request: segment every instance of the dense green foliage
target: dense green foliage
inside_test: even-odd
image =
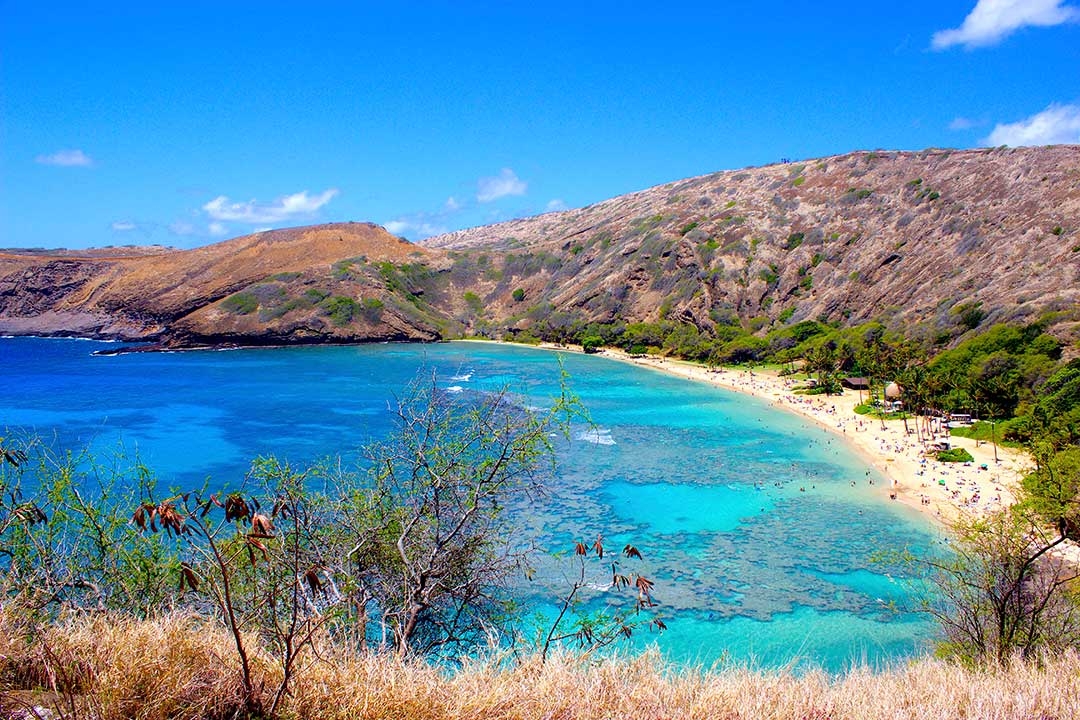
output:
[[[936,454],[936,459],[941,462],[971,462],[975,459],[965,448],[952,448],[950,449],[941,451]]]

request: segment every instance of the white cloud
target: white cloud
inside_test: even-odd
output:
[[[125,221],[115,221],[110,226],[113,231],[122,232],[129,232],[138,229],[137,224],[131,221]]]
[[[201,207],[213,220],[252,223],[279,223],[314,214],[340,193],[337,189],[331,188],[318,195],[310,196],[306,190],[301,192],[279,198],[269,203],[260,203],[253,199],[243,203],[231,203],[227,196],[221,195]]]
[[[520,196],[526,194],[527,184],[518,178],[511,168],[503,168],[498,176],[481,178],[478,183],[477,201],[484,203],[493,201],[506,196]]]
[[[455,197],[451,196],[447,200],[444,205],[444,210],[447,212],[455,212],[463,207],[462,205]]]
[[[553,212],[562,211],[568,209],[568,207],[564,201],[560,199],[552,199],[547,203],[546,208],[546,212]]]
[[[1025,146],[1070,143],[1080,143],[1080,105],[1070,105],[1052,104],[1043,111],[1023,120],[1013,123],[997,124],[988,136],[982,141],[984,145],[991,146],[1005,145],[1014,146]]]
[[[958,28],[939,31],[932,36],[932,47],[937,51],[961,44],[968,49],[992,45],[1018,30],[1026,26],[1049,27],[1080,19],[1080,9],[1062,4],[1064,0],[978,0],[975,7]]]
[[[47,165],[67,167],[88,167],[93,165],[93,160],[80,149],[65,149],[46,155],[38,155],[35,159],[36,163]]]
[[[970,129],[979,124],[976,120],[964,117],[956,117],[948,124],[948,129],[955,131],[961,131]]]
[[[224,224],[220,222],[215,221],[208,224],[208,231],[211,236],[219,237],[228,234],[228,229]]]

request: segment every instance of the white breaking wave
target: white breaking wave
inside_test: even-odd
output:
[[[447,387],[446,391],[450,393],[458,393],[463,392],[463,387],[458,385]]]
[[[612,438],[610,430],[605,428],[590,428],[583,431],[577,435],[577,440],[582,441],[589,442],[600,445],[615,445],[616,441]]]
[[[472,372],[468,372],[470,373],[461,374],[453,376],[449,379],[452,381],[465,382],[469,382],[473,374]]]

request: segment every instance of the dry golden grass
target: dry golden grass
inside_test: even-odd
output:
[[[594,662],[569,654],[556,655],[543,665],[535,655],[515,664],[479,661],[450,676],[420,662],[401,662],[388,657],[329,649],[296,678],[282,715],[302,719],[442,720],[447,718],[566,720],[693,718],[716,720],[1063,720],[1080,717],[1080,658],[1073,654],[1052,660],[1043,669],[1018,664],[1007,669],[975,671],[929,658],[886,673],[859,669],[837,678],[818,672],[795,677],[789,673],[728,669],[705,672],[681,671],[662,665],[654,655]],[[179,615],[146,622],[102,617],[74,619],[46,629],[31,639],[0,614],[0,715],[17,718],[29,702],[63,709],[65,698],[74,697],[80,718],[231,718],[240,704],[237,667],[227,634],[207,621]],[[258,657],[258,674],[269,690],[279,677],[269,656]],[[55,684],[60,693],[47,692]]]

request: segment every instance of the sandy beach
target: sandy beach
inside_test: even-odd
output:
[[[881,420],[855,414],[854,409],[859,402],[859,392],[845,389],[842,395],[798,395],[793,392],[797,382],[770,371],[710,368],[694,363],[655,356],[631,356],[618,350],[604,349],[597,356],[633,364],[765,399],[779,409],[799,414],[841,437],[886,477],[880,489],[883,500],[901,502],[940,521],[947,521],[963,515],[977,515],[1012,504],[1020,481],[1032,468],[1032,460],[1021,452],[998,445],[996,462],[992,445],[965,438],[937,435],[938,439],[948,439],[952,446],[965,448],[975,459],[970,463],[945,463],[937,461],[918,438],[914,420],[909,419],[906,433],[903,420],[886,420],[883,429]],[[563,346],[544,345],[550,349],[575,350]]]

